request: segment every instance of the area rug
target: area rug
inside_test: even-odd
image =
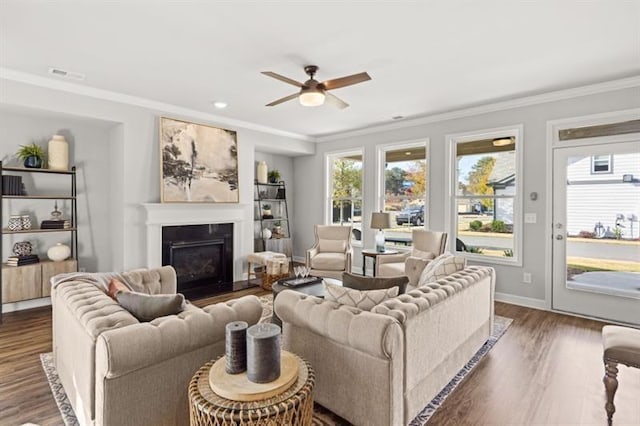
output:
[[[504,334],[513,320],[496,315],[492,334],[485,344],[480,348],[472,358],[427,406],[410,422],[410,426],[419,426],[426,425],[437,409],[443,404],[446,399]],[[40,355],[43,368],[65,425],[70,426],[79,426],[78,421],[58,376],[53,360],[52,353],[44,353]],[[351,424],[320,405],[315,404],[314,408],[313,421],[313,426],[346,426]],[[260,322],[269,321],[273,312],[273,298],[269,295],[259,298],[263,305],[263,312]]]

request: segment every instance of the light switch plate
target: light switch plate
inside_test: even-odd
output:
[[[536,213],[525,213],[524,219],[525,223],[529,223],[533,224],[537,222],[537,217]]]

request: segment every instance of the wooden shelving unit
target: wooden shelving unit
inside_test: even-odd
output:
[[[72,167],[69,171],[61,171],[55,170],[5,166],[0,161],[0,185],[2,178],[7,172],[21,174],[41,173],[45,174],[66,175],[70,177],[70,190],[68,194],[38,195],[5,195],[0,187],[0,236],[16,234],[64,233],[70,233],[71,258],[61,262],[53,262],[41,259],[40,263],[15,267],[3,264],[0,276],[0,322],[2,322],[2,304],[42,297],[50,296],[49,279],[56,274],[78,270],[77,257],[78,246],[77,225],[77,197],[76,168]],[[40,225],[34,222],[31,229],[11,231],[5,228],[6,207],[3,200],[71,200],[71,227],[66,229],[42,229],[36,227]],[[4,259],[3,244],[0,244],[0,259]]]

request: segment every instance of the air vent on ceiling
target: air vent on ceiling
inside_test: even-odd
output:
[[[79,80],[83,80],[85,79],[85,75],[80,73],[68,71],[63,69],[57,68],[49,68],[49,74],[59,77],[69,79]]]

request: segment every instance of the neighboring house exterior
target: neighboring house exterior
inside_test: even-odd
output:
[[[571,158],[567,170],[567,229],[568,235],[578,235],[581,231],[598,232],[599,236],[615,237],[616,222],[620,225],[621,237],[625,239],[637,239],[640,234],[640,228],[638,220],[640,216],[640,153],[630,153],[626,154],[618,154]]]
[[[496,160],[486,185],[493,186],[495,196],[515,196],[516,192],[516,178],[515,174],[516,168],[516,155],[514,150],[492,154]],[[494,212],[493,216],[494,220],[500,220],[507,224],[513,224],[514,214],[514,198],[500,199],[502,198],[494,198]]]

